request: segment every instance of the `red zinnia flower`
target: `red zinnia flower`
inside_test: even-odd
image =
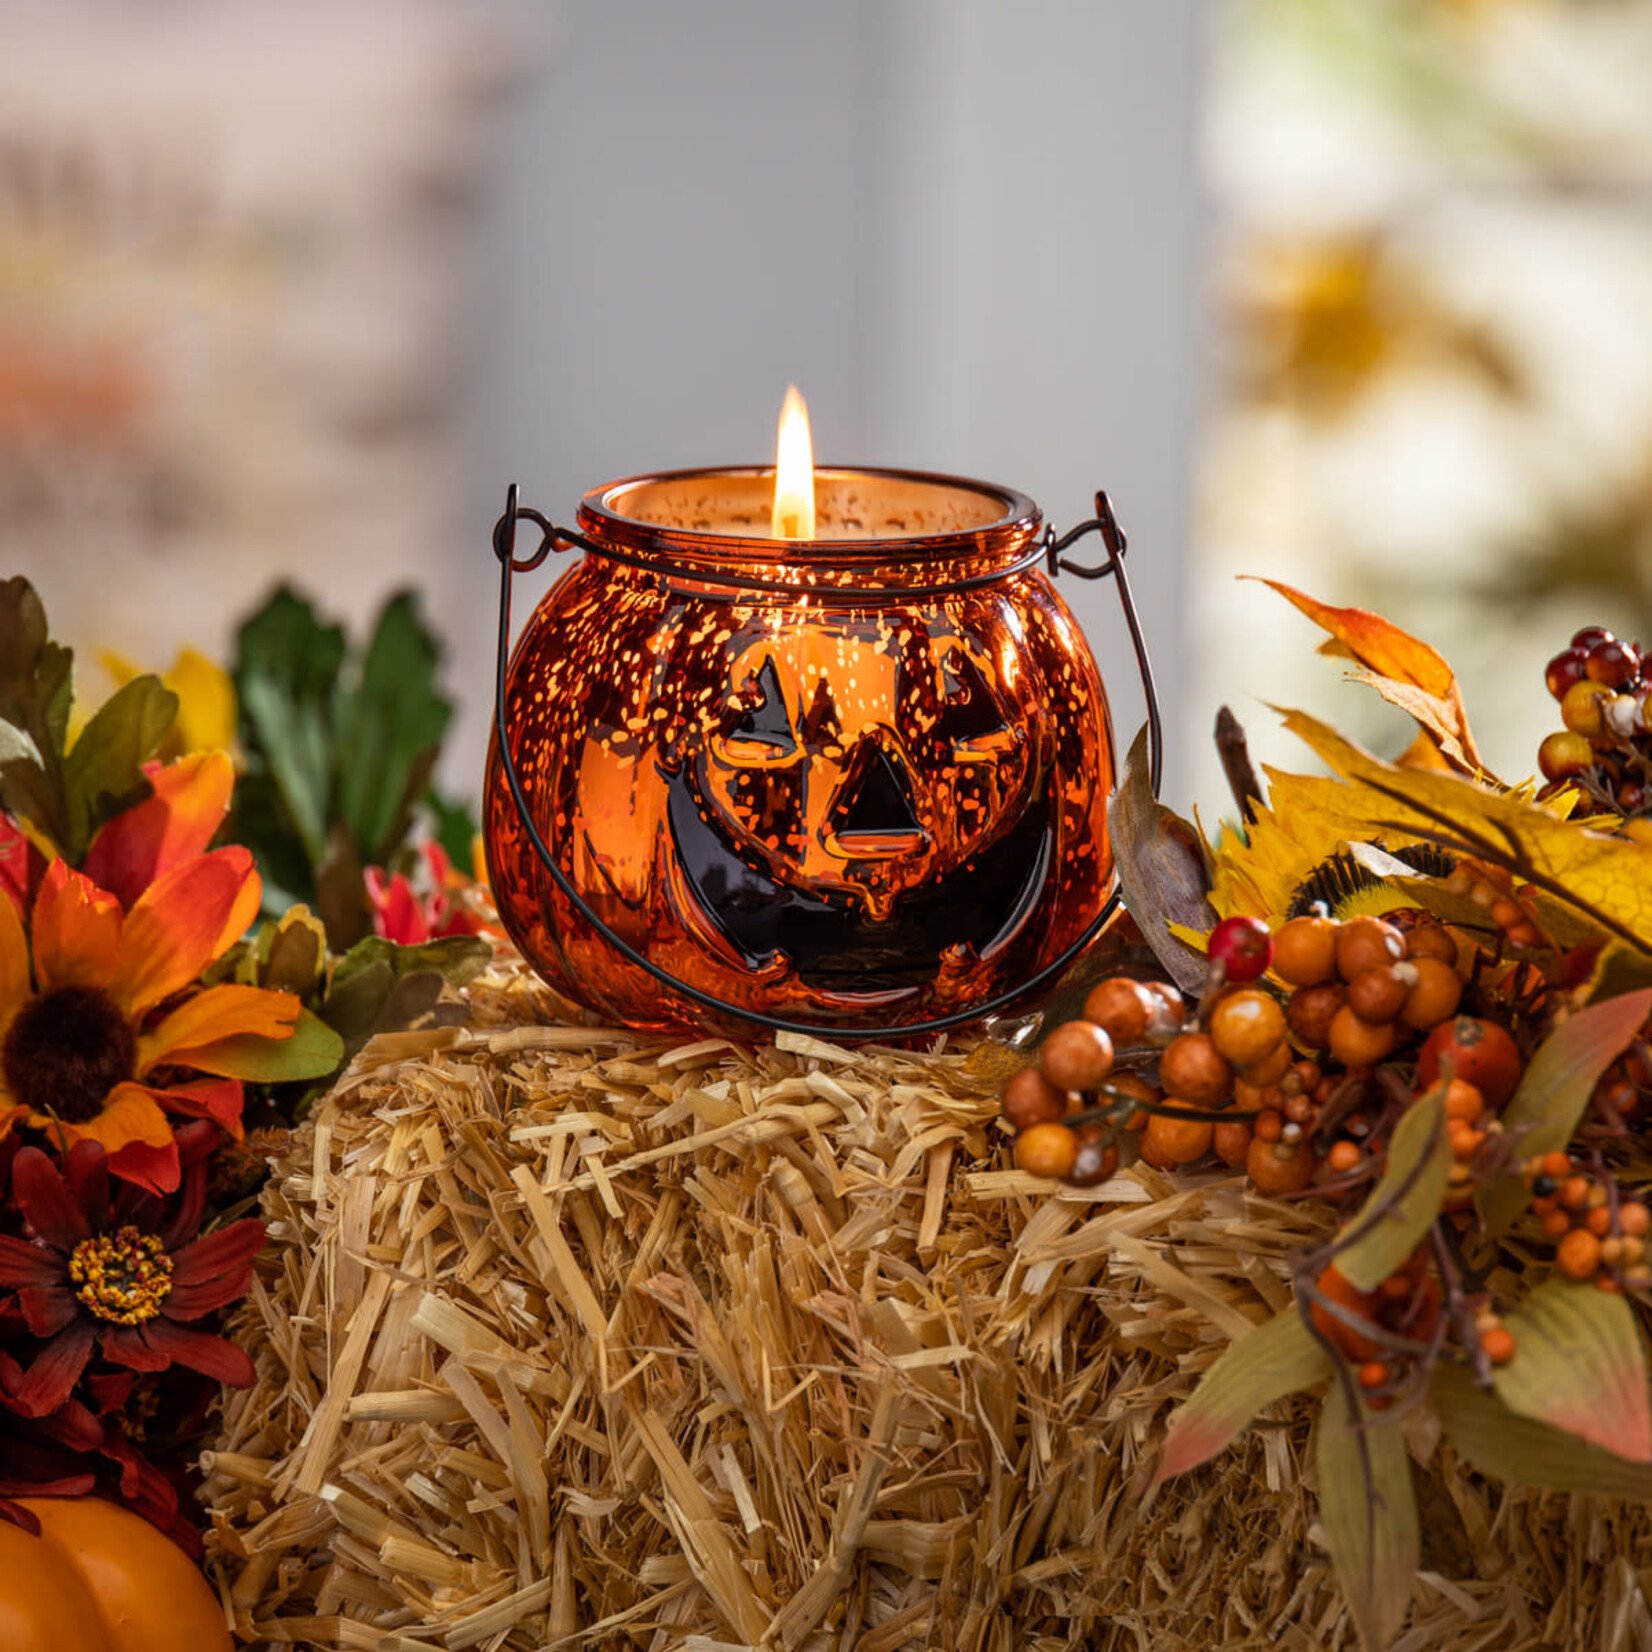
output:
[[[66,1401],[97,1347],[105,1359],[137,1371],[159,1371],[177,1363],[233,1386],[250,1386],[255,1374],[248,1354],[214,1333],[188,1327],[191,1322],[240,1298],[249,1287],[252,1259],[264,1240],[264,1225],[251,1217],[191,1240],[201,1219],[206,1171],[205,1154],[194,1156],[174,1208],[123,1183],[111,1194],[106,1153],[97,1142],[83,1140],[70,1150],[61,1172],[44,1151],[29,1146],[18,1153],[12,1168],[12,1198],[36,1236],[31,1241],[0,1235],[0,1288],[11,1290],[30,1332],[46,1344],[12,1388],[13,1404],[27,1416],[53,1412]]]

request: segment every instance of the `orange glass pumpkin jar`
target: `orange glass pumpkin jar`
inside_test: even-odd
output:
[[[1107,701],[1095,660],[1045,569],[1117,574],[1152,707],[1151,682],[1121,564],[1123,541],[1098,495],[1098,518],[1054,542],[1030,498],[989,484],[906,472],[820,469],[816,474],[817,538],[766,538],[774,472],[754,467],[633,477],[586,494],[574,533],[510,502],[494,534],[502,575],[496,715],[484,800],[488,865],[502,921],[521,951],[555,988],[609,1018],[643,1028],[805,1028],[843,1037],[936,1030],[1008,1006],[1059,971],[1099,929],[1111,908],[1113,867],[1105,817],[1115,758]],[[507,661],[511,576],[576,545],[587,553],[543,599]],[[1059,555],[1081,533],[1100,530],[1109,552],[1105,570],[1078,569]],[[526,518],[544,531],[532,557],[514,557],[516,524]]]

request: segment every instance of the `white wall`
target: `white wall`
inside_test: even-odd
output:
[[[1031,492],[1059,528],[1086,516],[1095,487],[1107,487],[1132,539],[1132,571],[1175,728],[1199,359],[1201,196],[1194,161],[1202,23],[1194,0],[841,0],[827,7],[734,0],[565,0],[559,26],[542,40],[545,68],[525,79],[504,115],[505,157],[482,248],[468,520],[457,552],[475,565],[474,595],[449,617],[466,712],[451,772],[461,782],[477,769],[484,736],[494,594],[485,538],[509,479],[557,521],[570,520],[582,490],[615,476],[658,467],[763,460],[785,382],[795,380],[810,398],[818,456],[978,474]],[[1124,634],[1106,583],[1069,591],[1103,661],[1123,738],[1141,718]],[[1170,796],[1181,787],[1173,747]]]

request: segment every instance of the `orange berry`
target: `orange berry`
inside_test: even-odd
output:
[[[1115,977],[1099,982],[1090,992],[1084,1001],[1083,1014],[1085,1019],[1103,1028],[1117,1047],[1143,1042],[1158,1012],[1158,999],[1139,982],[1126,977]]]
[[[1402,963],[1393,963],[1362,971],[1347,982],[1347,1005],[1362,1020],[1374,1025],[1392,1022],[1399,1016],[1405,1004],[1415,976],[1415,967]]]
[[[1367,1361],[1360,1366],[1358,1372],[1358,1380],[1362,1387],[1370,1389],[1380,1387],[1388,1381],[1390,1373],[1388,1365],[1381,1361]]]
[[[1037,1068],[1029,1067],[1015,1074],[1005,1083],[1001,1097],[1001,1111],[1007,1122],[1018,1131],[1043,1123],[1057,1122],[1066,1110],[1066,1094],[1050,1083]]]
[[[1621,1232],[1627,1236],[1636,1237],[1646,1235],[1652,1223],[1652,1215],[1645,1204],[1638,1201],[1627,1201],[1619,1205],[1619,1224]]]
[[[1231,1168],[1244,1167],[1254,1133],[1250,1124],[1241,1121],[1219,1123],[1213,1127],[1213,1147],[1219,1159]]]
[[[1180,1119],[1163,1113],[1150,1116],[1140,1138],[1141,1157],[1159,1169],[1171,1170],[1200,1159],[1210,1150],[1212,1143],[1212,1127],[1209,1123],[1191,1119]]]
[[[1105,1080],[1113,1065],[1114,1056],[1112,1040],[1102,1027],[1084,1020],[1075,1020],[1056,1027],[1044,1040],[1039,1053],[1040,1066],[1046,1079],[1062,1090],[1085,1092],[1093,1091]]]
[[[1061,1123],[1039,1123],[1018,1134],[1015,1143],[1015,1161],[1021,1169],[1037,1176],[1060,1180],[1070,1173],[1076,1161],[1079,1145],[1078,1138],[1072,1129]]]
[[[1558,1150],[1544,1155],[1537,1161],[1536,1172],[1558,1178],[1569,1176],[1571,1169],[1571,1161],[1569,1155]]]
[[[1254,1132],[1258,1139],[1270,1143],[1280,1141],[1284,1121],[1279,1110],[1269,1108],[1260,1112],[1253,1125]]]
[[[1247,1153],[1245,1168],[1253,1185],[1264,1195],[1273,1196],[1300,1191],[1311,1181],[1315,1166],[1314,1151],[1308,1141],[1270,1143],[1254,1138]]]
[[[1107,1080],[1108,1088],[1149,1105],[1156,1104],[1162,1099],[1162,1092],[1135,1074],[1114,1071]],[[1130,1131],[1140,1130],[1145,1124],[1148,1114],[1140,1108],[1131,1113],[1125,1122],[1124,1128]]]
[[[1376,1306],[1379,1300],[1377,1293],[1364,1291],[1355,1286],[1342,1275],[1333,1262],[1325,1268],[1315,1281],[1316,1298],[1310,1303],[1310,1316],[1317,1329],[1348,1358],[1362,1362],[1377,1358],[1382,1350],[1371,1338],[1329,1311],[1327,1301],[1374,1329],[1377,1324]]]
[[[1455,1015],[1462,995],[1462,982],[1452,965],[1433,957],[1426,956],[1410,961],[1416,977],[1409,990],[1399,1017],[1408,1026],[1418,1031],[1428,1031]]]
[[[1160,1078],[1166,1092],[1201,1107],[1216,1107],[1227,1101],[1232,1094],[1233,1070],[1207,1033],[1181,1033],[1166,1047],[1160,1060]]]
[[[1444,1112],[1448,1121],[1476,1122],[1485,1114],[1484,1097],[1476,1087],[1462,1080],[1453,1079],[1447,1087],[1444,1099]]]
[[[1541,1225],[1546,1237],[1557,1240],[1563,1237],[1571,1228],[1571,1218],[1564,1210],[1552,1210],[1542,1216]]]
[[[1400,961],[1405,955],[1405,938],[1398,928],[1375,916],[1359,915],[1342,924],[1336,938],[1336,971],[1346,982],[1367,970]]]
[[[1448,1128],[1448,1138],[1453,1157],[1459,1161],[1466,1161],[1471,1159],[1485,1139],[1485,1133],[1459,1121],[1454,1121]]]
[[[1600,1241],[1584,1228],[1574,1228],[1561,1239],[1556,1250],[1556,1261],[1562,1272],[1574,1279],[1583,1280],[1594,1276],[1600,1265]]]
[[[1281,1105],[1283,1098],[1280,1086],[1272,1083],[1252,1083],[1246,1074],[1236,1075],[1233,1093],[1235,1105],[1249,1112]]]
[[[1513,1334],[1504,1327],[1500,1325],[1484,1332],[1480,1339],[1481,1348],[1490,1362],[1495,1365],[1506,1365],[1513,1357],[1516,1345]]]
[[[1148,981],[1141,984],[1155,1001],[1154,1017],[1148,1028],[1149,1040],[1158,1041],[1169,1038],[1184,1024],[1186,1017],[1186,1005],[1179,991],[1171,983],[1160,981]]]
[[[1335,1143],[1327,1154],[1326,1163],[1329,1169],[1336,1174],[1346,1174],[1359,1166],[1363,1157],[1358,1146],[1351,1141],[1343,1140]]]
[[[1270,1054],[1242,1069],[1243,1076],[1252,1083],[1273,1084],[1283,1079],[1290,1071],[1293,1053],[1289,1044],[1282,1040]]]
[[[1276,932],[1273,939],[1273,968],[1278,975],[1295,987],[1313,986],[1330,979],[1335,972],[1337,923],[1331,919],[1310,915],[1291,919]]]
[[[1587,1213],[1583,1224],[1587,1230],[1598,1238],[1605,1239],[1612,1229],[1611,1211],[1609,1207],[1604,1205],[1590,1209]]]
[[[1571,1175],[1563,1182],[1557,1194],[1560,1204],[1570,1210],[1581,1210],[1587,1207],[1592,1186],[1590,1179],[1583,1175]]]
[[[1360,1019],[1351,1008],[1345,1005],[1331,1021],[1329,1042],[1332,1054],[1347,1067],[1374,1066],[1392,1052],[1398,1042],[1398,1034],[1393,1024],[1373,1025]]]
[[[1344,1005],[1345,989],[1334,983],[1324,983],[1298,989],[1287,1002],[1286,1019],[1290,1034],[1301,1045],[1316,1051],[1328,1048],[1331,1022]]]
[[[1221,998],[1209,1015],[1208,1032],[1219,1054],[1234,1067],[1245,1068],[1269,1058],[1284,1046],[1287,1033],[1285,1017],[1276,1000],[1268,992],[1248,987]]]

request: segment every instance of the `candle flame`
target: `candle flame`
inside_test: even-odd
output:
[[[771,518],[772,536],[783,539],[814,539],[816,530],[815,489],[811,433],[806,402],[795,386],[788,385],[778,423],[776,475]]]

